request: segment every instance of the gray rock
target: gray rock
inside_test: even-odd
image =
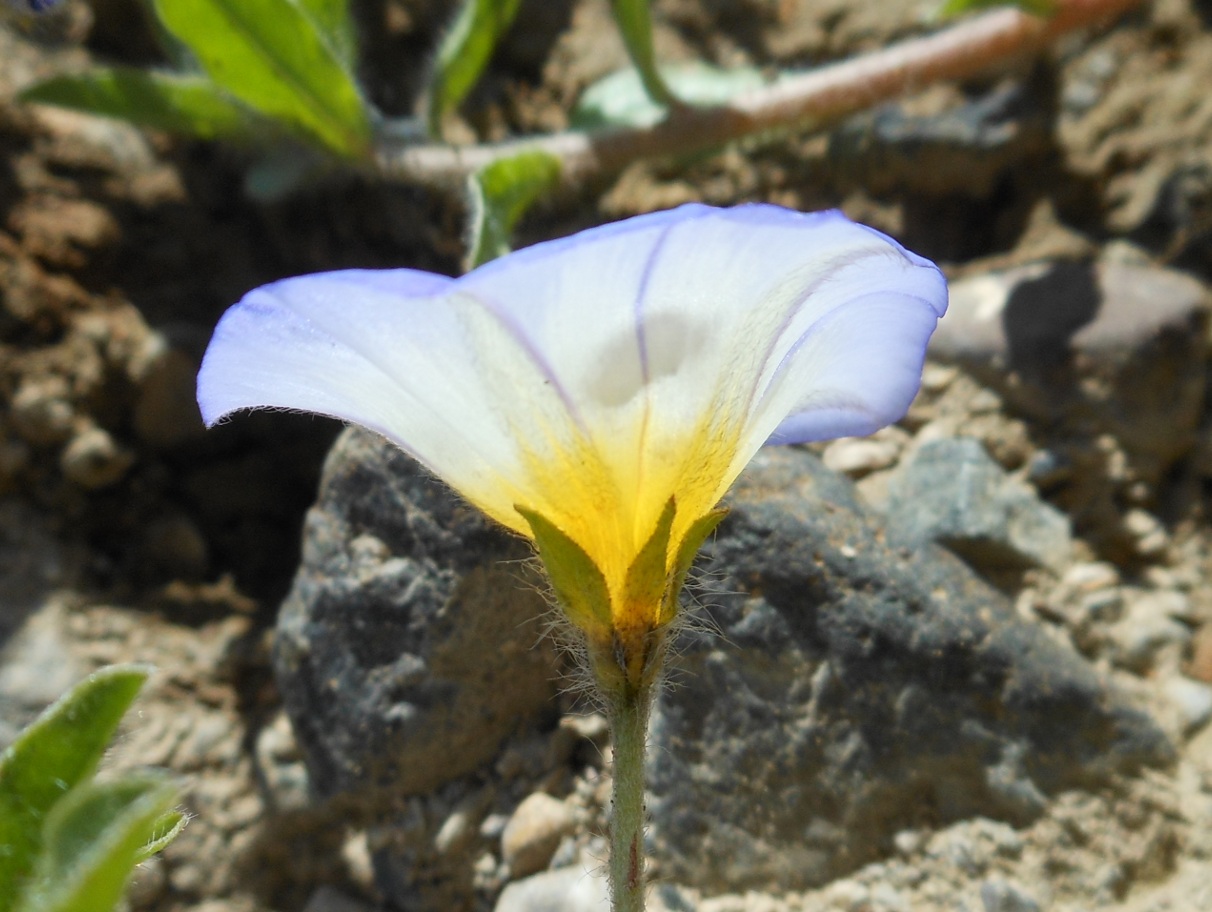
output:
[[[1090,436],[1108,432],[1120,441],[1141,476],[1152,482],[1193,447],[1205,390],[1204,362],[1207,351],[1208,295],[1204,285],[1187,275],[1167,269],[1106,258],[1098,262],[1074,261],[1037,263],[960,280],[951,285],[949,310],[929,343],[932,357],[965,366],[1005,398],[1011,406],[1040,421],[1088,427]]]
[[[912,553],[891,549],[883,540],[880,527],[857,501],[853,486],[804,451],[782,449],[760,453],[731,495],[732,512],[706,550],[697,595],[707,615],[706,630],[687,633],[671,686],[662,693],[655,711],[650,754],[652,841],[667,877],[702,889],[734,892],[751,885],[796,888],[820,884],[894,849],[895,834],[926,819],[938,822],[982,816],[1022,823],[1038,816],[1052,792],[1101,783],[1116,772],[1173,762],[1174,748],[1152,719],[1113,690],[1088,663],[1015,615],[1007,602],[952,555],[932,545]]]
[[[983,199],[989,197],[1009,169],[1047,154],[1051,147],[1051,114],[1041,100],[1045,93],[1034,92],[1029,84],[1007,83],[976,99],[932,116],[908,115],[899,103],[886,104],[867,114],[852,117],[831,134],[828,160],[839,172],[877,193],[899,190],[940,198],[960,194]]]
[[[535,583],[518,563],[529,554],[523,543],[499,530],[396,448],[368,433],[350,429],[337,441],[327,461],[318,501],[308,515],[302,563],[279,619],[273,660],[279,685],[315,789],[321,795],[363,796],[372,807],[376,787],[396,796],[423,793],[481,768],[497,754],[507,736],[553,710],[555,660],[549,643],[540,641],[540,618],[547,609]]]
[[[1020,888],[1004,880],[989,880],[982,884],[980,894],[985,912],[1040,912],[1040,904]]]
[[[933,541],[950,548],[978,569],[989,571],[1024,569],[1035,565],[1059,570],[1067,560],[1071,545],[1069,522],[1063,514],[1041,500],[1033,489],[1011,477],[989,456],[980,441],[968,437],[935,440],[921,446],[902,464],[889,484],[887,507],[892,542],[914,546]]]
[[[510,884],[502,893],[493,912],[600,912],[608,908],[609,898],[607,882],[601,872],[579,865],[541,873]]]

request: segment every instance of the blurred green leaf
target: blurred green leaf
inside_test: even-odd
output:
[[[348,72],[353,73],[356,63],[356,38],[352,19],[349,10],[349,0],[299,0],[300,6],[311,18],[322,36],[327,39]]]
[[[145,844],[141,846],[137,853],[136,862],[140,863],[159,853],[171,843],[183,831],[189,820],[185,813],[175,810],[171,810],[161,815],[154,823]]]
[[[1025,12],[1042,17],[1050,17],[1055,11],[1056,5],[1054,0],[948,0],[935,12],[935,18],[940,19],[956,17],[965,13],[1002,6],[1019,8]]]
[[[649,0],[611,0],[613,14],[632,62],[638,72],[641,84],[653,103],[666,107],[679,100],[658,69],[653,44]]]
[[[249,112],[203,77],[165,74],[124,67],[94,69],[82,74],[55,77],[25,90],[20,96],[23,101],[45,103],[109,117],[121,118],[145,126],[207,139],[246,132],[249,127]]]
[[[654,102],[644,88],[639,73],[630,69],[610,74],[587,88],[578,101],[571,115],[572,125],[579,129],[618,127],[644,128],[658,123],[665,115],[665,109]],[[699,63],[661,67],[662,75],[683,103],[706,106],[724,104],[740,93],[761,87],[766,81],[757,69],[742,67],[726,70]]]
[[[436,138],[441,136],[441,122],[445,114],[458,106],[479,79],[497,44],[516,16],[521,0],[464,0],[456,18],[440,44],[429,83],[427,120],[430,135]]]
[[[0,912],[13,910],[23,882],[29,877],[42,846],[43,822],[65,795],[93,773],[112,735],[149,674],[149,668],[139,666],[114,666],[91,675],[48,709],[18,737],[0,757],[0,871]]]
[[[45,847],[21,912],[111,912],[121,898],[132,871],[149,843],[164,835],[159,825],[176,799],[176,786],[161,777],[139,776],[102,784],[93,782],[79,786],[61,800],[48,817],[45,826]]]
[[[512,233],[518,221],[525,212],[541,195],[555,186],[560,176],[560,160],[556,157],[543,151],[529,151],[492,163],[469,177],[469,185],[472,233],[468,258],[469,270],[509,252]]]
[[[343,60],[315,20],[293,0],[153,0],[158,14],[166,27],[192,50],[208,75],[219,86],[255,110],[282,123],[339,155],[355,159],[368,154],[370,139],[370,112]]]

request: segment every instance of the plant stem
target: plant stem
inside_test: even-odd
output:
[[[644,764],[649,714],[652,698],[651,685],[637,689],[627,688],[623,692],[607,697],[613,744],[613,786],[610,819],[610,836],[609,880],[613,912],[643,912],[645,904],[644,852],[643,841],[644,819]]]
[[[935,82],[968,78],[1045,48],[1063,34],[1107,20],[1141,4],[1141,0],[1058,0],[1054,15],[1044,19],[1013,9],[998,9],[960,22],[933,35],[905,40],[869,54],[780,79],[773,84],[738,96],[729,105],[708,107],[676,106],[665,120],[651,127],[584,132],[572,131],[499,143],[459,147],[394,140],[382,134],[376,142],[376,172],[379,177],[461,189],[467,177],[489,164],[531,150],[546,152],[561,160],[561,183],[576,188],[591,179],[621,169],[637,159],[694,153],[746,137],[792,128],[820,129],[841,118],[908,91],[919,90]]]

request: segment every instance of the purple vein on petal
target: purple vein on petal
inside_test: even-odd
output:
[[[459,288],[457,292],[458,296],[478,306],[481,311],[497,323],[530,361],[555,392],[572,420],[583,434],[587,434],[588,430],[581,414],[565,385],[519,322],[498,303],[479,293]]]
[[[875,247],[854,251],[847,251],[834,257],[816,279],[805,288],[788,303],[776,331],[771,333],[759,364],[766,365],[800,310],[813,295],[832,280],[840,269],[857,264],[868,258],[884,256],[891,252],[885,247]],[[758,389],[764,370],[756,371],[748,399],[748,414],[754,414],[759,410],[767,394],[783,371],[793,352],[797,351],[814,327],[819,325],[833,314],[851,304],[854,298],[840,300],[830,309],[816,318],[808,329],[784,356],[763,389]]]
[[[672,222],[663,226],[661,231],[648,254],[640,276],[633,309],[635,322],[637,347],[640,361],[642,382],[646,385],[651,381],[645,315],[648,293],[653,271],[668,240],[672,231],[681,222]]]
[[[879,300],[890,296],[886,290],[875,290],[846,300],[842,305],[833,308],[812,323],[796,340],[781,360],[766,387],[758,404],[759,411],[769,395],[777,388],[779,379],[783,376],[802,348],[818,335],[828,329],[837,321],[847,318],[847,311],[851,311],[862,302],[872,299]],[[845,407],[862,414],[871,414],[870,404],[860,397],[846,391],[834,390],[829,405],[834,408]],[[934,304],[925,297],[905,292],[895,292],[895,296],[907,301],[913,301],[935,312]]]

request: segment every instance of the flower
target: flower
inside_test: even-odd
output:
[[[757,203],[724,210],[696,205],[640,216],[517,251],[455,279],[413,270],[343,271],[286,279],[252,291],[222,317],[205,356],[198,380],[199,403],[208,426],[241,408],[276,407],[321,413],[363,425],[394,441],[489,516],[535,542],[566,612],[599,653],[616,655],[624,679],[636,684],[649,673],[654,637],[674,618],[680,585],[696,550],[723,514],[715,507],[759,446],[867,434],[903,416],[918,388],[927,341],[946,306],[946,284],[937,267],[880,233],[832,212],[805,214]]]

